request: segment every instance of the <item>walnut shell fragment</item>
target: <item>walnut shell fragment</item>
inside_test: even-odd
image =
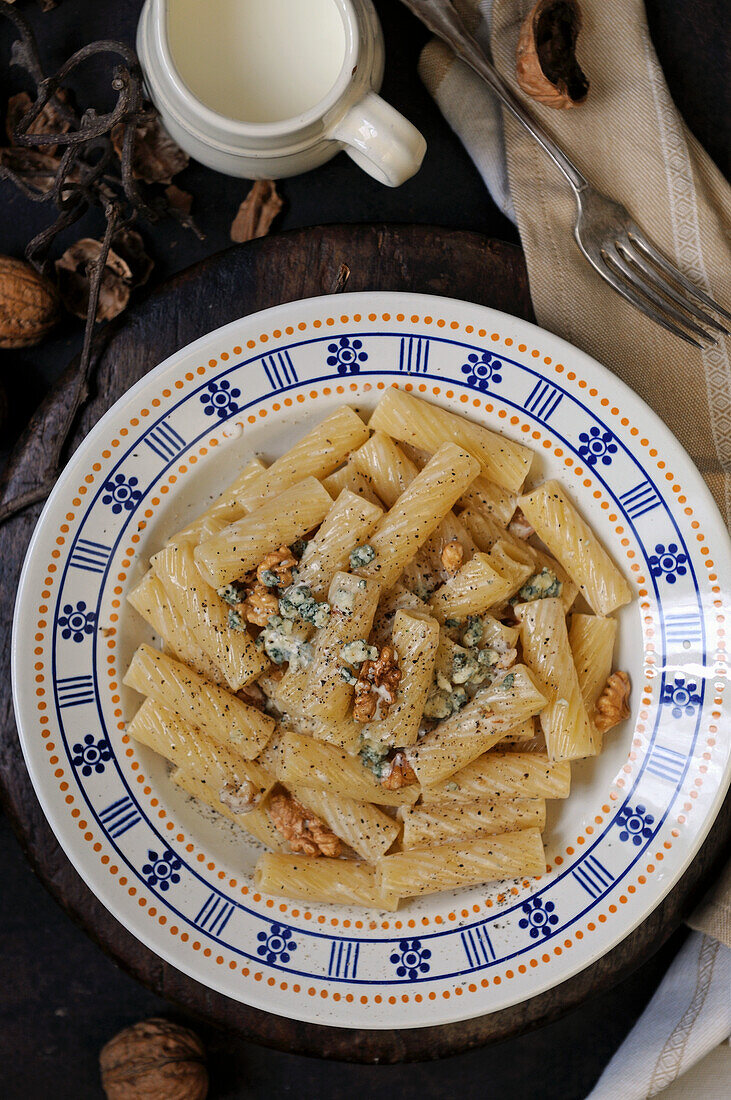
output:
[[[9,146],[0,148],[0,168],[4,168],[24,186],[41,194],[47,194],[54,187],[57,172],[61,162],[59,157],[31,148]]]
[[[133,288],[145,282],[152,268],[152,262],[144,251],[142,239],[135,230],[121,230],[113,239],[113,247],[108,254],[103,275],[96,315],[96,321],[108,321],[119,315],[127,306]],[[72,245],[55,264],[61,297],[66,308],[75,316],[85,319],[87,314],[91,274],[93,265],[100,256],[102,245],[100,241],[85,237]]]
[[[153,115],[136,124],[132,162],[132,172],[134,176],[149,184],[160,183],[169,185],[174,177],[188,166],[189,157],[177,144],[164,128],[158,115]],[[111,137],[115,151],[121,160],[125,130],[125,123],[120,123],[112,130]]]
[[[124,1029],[106,1044],[100,1053],[100,1065],[102,1084],[108,1100],[204,1100],[208,1093],[208,1075],[205,1064],[205,1052],[202,1042],[193,1031],[162,1018],[152,1018]]]
[[[26,262],[9,257],[0,257],[0,348],[5,349],[27,347],[37,344],[57,322],[60,314],[59,296],[53,284]]]
[[[283,208],[283,202],[276,189],[274,182],[270,180],[256,180],[241,204],[230,229],[231,240],[238,244],[267,235],[273,222]]]
[[[519,86],[525,93],[546,106],[557,109],[573,108],[584,102],[589,91],[589,81],[581,69],[575,55],[575,48],[582,22],[581,12],[577,0],[539,0],[522,23],[516,54],[516,73]]]

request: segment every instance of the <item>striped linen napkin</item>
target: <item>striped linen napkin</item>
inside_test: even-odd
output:
[[[568,184],[525,130],[502,108],[487,87],[436,38],[423,49],[419,70],[424,83],[471,156],[497,206],[518,226],[526,258],[537,323],[575,344],[605,364],[653,407],[683,444],[702,473],[727,523],[731,522],[731,339],[700,352],[665,332],[626,303],[601,280],[579,253],[573,238],[574,199]],[[642,228],[688,276],[720,302],[731,302],[731,188],[685,125],[670,96],[651,42],[642,0],[581,0],[584,23],[579,42],[580,61],[592,84],[588,100],[577,110],[555,111],[531,101],[530,108],[596,187],[625,204]],[[694,929],[638,1023],[608,1065],[588,1100],[641,1100],[667,1090],[668,1097],[718,1100],[729,1095],[731,1056],[731,868],[689,923]],[[452,0],[466,24],[515,89],[515,51],[520,26],[532,0]]]
[[[435,40],[425,46],[420,63],[420,76],[474,161],[499,208],[517,224],[526,256],[533,304],[539,324],[575,344],[605,364],[653,407],[682,443],[702,473],[728,524],[731,520],[731,338],[705,351],[696,350],[663,330],[619,297],[587,264],[573,240],[574,198],[569,186],[539,146],[508,113],[505,117],[489,89],[440,42]],[[642,0],[581,0],[584,23],[579,40],[579,59],[592,84],[587,101],[576,110],[552,110],[529,100],[530,109],[596,187],[625,204],[642,228],[688,276],[720,302],[731,303],[731,188],[681,119],[670,96],[650,40]],[[520,25],[531,0],[455,0],[455,6],[510,85],[515,85],[515,50]]]
[[[588,1100],[643,1100],[661,1093],[670,1100],[726,1100],[731,1093],[731,897],[731,863],[719,881],[692,915],[688,922],[694,930],[674,960],[643,1015],[608,1064]]]

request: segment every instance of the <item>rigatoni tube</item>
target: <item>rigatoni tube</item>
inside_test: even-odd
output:
[[[156,701],[218,742],[231,747],[246,759],[253,759],[259,754],[274,730],[275,720],[218,686],[209,682],[186,666],[147,645],[140,645],[123,680],[126,685]]]
[[[370,427],[429,452],[434,453],[448,440],[474,455],[479,462],[485,475],[494,482],[512,491],[519,491],[532,464],[533,453],[530,449],[461,416],[392,387],[380,401],[369,422]]]
[[[369,540],[375,554],[373,561],[357,570],[361,575],[375,578],[385,590],[393,585],[407,564],[426,541],[455,502],[479,471],[479,465],[473,457],[453,444],[447,442],[437,452],[381,520]]]
[[[448,779],[423,790],[422,795],[424,804],[458,803],[483,799],[489,800],[527,798],[564,799],[570,795],[571,767],[568,761],[553,763],[545,753],[492,752],[484,754]]]
[[[255,886],[264,893],[315,902],[362,906],[394,912],[398,906],[398,897],[380,888],[378,871],[365,863],[322,857],[311,857],[264,852],[257,863],[254,875]]]
[[[607,615],[632,599],[632,592],[627,582],[591,528],[580,515],[558,481],[552,480],[543,483],[531,493],[519,498],[519,506],[538,535],[577,585],[597,615]]]
[[[268,552],[282,545],[287,545],[321,523],[332,504],[329,494],[316,478],[308,477],[291,485],[276,496],[269,498],[259,507],[195,548],[195,560],[202,575],[215,589],[242,577],[257,566]]]
[[[346,663],[340,652],[345,645],[369,637],[380,595],[380,586],[376,581],[341,572],[335,574],[327,594],[331,609],[328,624],[318,633],[314,656],[308,670],[301,712],[316,719],[339,721],[346,717],[354,688],[341,675]]]
[[[525,666],[517,665],[499,682],[479,690],[470,703],[440,723],[407,752],[409,761],[421,785],[428,786],[438,783],[464,767],[495,744],[513,727],[540,711],[546,705],[546,698],[538,688]]]
[[[445,806],[405,807],[398,811],[403,824],[402,847],[406,850],[472,838],[488,836],[530,828],[544,829],[546,818],[545,799],[516,799],[511,801],[454,803]]]
[[[319,529],[307,544],[297,569],[297,583],[307,585],[317,600],[323,600],[335,573],[349,569],[351,552],[364,543],[383,515],[383,509],[345,488],[329,509]]]
[[[415,803],[420,793],[418,785],[412,785],[393,790],[385,788],[362,763],[358,756],[354,756],[330,744],[306,735],[288,732],[282,740],[278,777],[286,786],[299,785],[333,791],[361,801],[394,806]]]
[[[472,840],[441,844],[429,848],[415,849],[385,856],[378,865],[381,890],[403,897],[416,896],[522,876],[537,876],[545,873],[546,863],[541,835],[537,827],[524,830]]]
[[[549,701],[540,715],[540,721],[545,737],[549,756],[554,760],[569,760],[594,755],[597,751],[592,724],[583,698],[569,642],[562,602],[556,598],[546,598],[518,605],[515,611],[521,622],[521,639],[524,659],[544,691]]]
[[[175,606],[207,655],[222,674],[231,690],[235,692],[262,673],[270,665],[266,655],[258,649],[252,636],[245,630],[233,631],[229,625],[229,607],[218,595],[215,589],[205,582],[195,564],[193,545],[186,541],[169,544],[152,559],[152,566],[164,587],[171,603]]]
[[[242,490],[238,497],[238,504],[243,513],[255,510],[266,500],[281,493],[295,483],[309,477],[322,478],[334,471],[350,452],[362,444],[368,438],[369,430],[353,409],[346,406],[338,409],[309,431],[269,467],[264,477]]]
[[[423,614],[414,615],[405,610],[398,610],[395,615],[391,642],[396,650],[401,678],[398,688],[395,702],[382,720],[369,723],[364,727],[363,734],[365,740],[392,746],[404,747],[412,745],[416,742],[427,696],[432,680],[439,643],[439,625],[436,620]]]

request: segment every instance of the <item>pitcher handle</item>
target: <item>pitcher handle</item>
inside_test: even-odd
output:
[[[343,143],[345,151],[355,163],[374,178],[388,186],[397,187],[413,176],[419,169],[426,151],[426,141],[419,131],[403,116],[373,91],[369,91],[332,129],[330,136]]]

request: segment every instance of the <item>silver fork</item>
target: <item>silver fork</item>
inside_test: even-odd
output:
[[[548,154],[570,183],[577,201],[577,215],[574,227],[574,235],[580,250],[598,274],[622,296],[658,324],[698,348],[717,343],[717,337],[706,329],[727,335],[729,331],[712,313],[718,314],[731,321],[731,314],[695,285],[665,257],[643,233],[623,206],[592,187],[561,148],[555,143],[526,110],[461,21],[449,0],[401,0],[405,5],[483,79]]]

